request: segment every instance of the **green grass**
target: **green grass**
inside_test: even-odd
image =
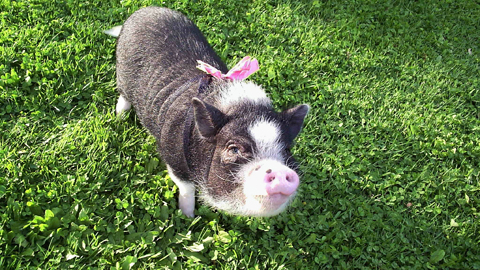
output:
[[[410,269],[480,269],[480,4],[476,1],[304,1],[121,1],[2,1],[0,8],[0,269],[7,269],[183,269],[317,269],[321,268]],[[309,103],[312,109],[294,152],[304,171],[299,195],[287,212],[275,217],[262,219],[230,216],[198,205],[196,219],[182,217],[177,205],[177,190],[155,152],[155,141],[141,126],[132,112],[124,122],[115,118],[115,41],[101,32],[121,23],[135,10],[152,4],[171,7],[186,14],[197,23],[219,54],[230,66],[247,54],[258,58],[262,68],[251,78],[266,88],[278,109],[300,103]]]

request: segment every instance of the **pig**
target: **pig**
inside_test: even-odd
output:
[[[117,87],[120,94],[116,108],[119,115],[133,106],[142,125],[155,137],[160,157],[165,162],[169,175],[179,190],[179,207],[184,215],[194,217],[196,191],[198,198],[210,207],[235,215],[264,217],[278,214],[286,208],[295,196],[299,184],[298,165],[292,156],[290,150],[302,127],[310,107],[304,104],[279,112],[275,111],[269,98],[262,87],[244,78],[228,78],[228,68],[214,51],[196,25],[181,13],[163,7],[146,7],[135,12],[121,25],[105,32],[117,37],[116,58]],[[208,73],[198,68],[198,63],[204,63],[214,71]]]

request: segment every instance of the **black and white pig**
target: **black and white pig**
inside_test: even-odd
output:
[[[116,109],[118,115],[133,106],[140,121],[156,139],[160,156],[166,164],[170,176],[179,189],[179,207],[186,216],[194,217],[195,191],[198,190],[199,198],[208,205],[232,214],[254,216],[273,216],[284,210],[296,193],[299,182],[296,163],[289,152],[294,139],[299,133],[309,109],[309,105],[301,105],[278,113],[272,107],[271,101],[260,86],[244,80],[219,79],[196,68],[198,59],[209,64],[224,74],[228,72],[227,68],[210,46],[198,28],[181,13],[160,7],[147,7],[137,11],[129,17],[123,26],[106,31],[109,35],[118,36],[116,52],[117,84],[120,95]]]

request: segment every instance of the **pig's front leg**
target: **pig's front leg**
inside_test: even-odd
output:
[[[167,169],[169,173],[170,177],[179,189],[179,206],[185,216],[190,217],[194,217],[195,201],[195,187],[194,183],[182,180],[173,174],[173,172],[167,164]]]

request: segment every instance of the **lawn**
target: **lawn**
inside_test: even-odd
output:
[[[186,1],[72,1],[17,1],[1,0],[0,8],[0,269],[317,269],[330,268],[353,269],[480,269],[480,2],[471,0],[367,1],[330,0],[322,1]],[[311,111],[293,152],[302,165],[302,178],[297,198],[286,212],[271,218],[235,217],[197,204],[196,219],[185,218],[177,208],[177,190],[157,154],[154,138],[141,126],[133,111],[123,121],[116,118],[114,111],[117,95],[115,88],[115,40],[101,32],[121,23],[138,8],[154,4],[179,10],[195,21],[223,60],[230,66],[247,54],[260,61],[260,70],[250,77],[266,89],[278,109],[301,103],[311,104]]]

